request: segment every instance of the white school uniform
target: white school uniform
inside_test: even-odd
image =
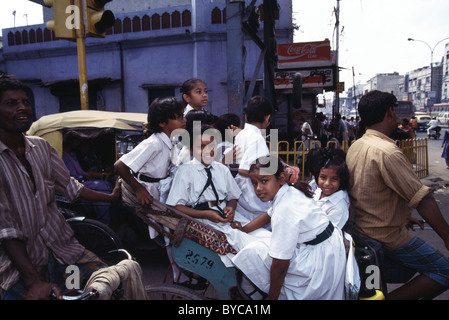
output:
[[[171,164],[171,157],[172,143],[168,136],[164,133],[154,133],[148,138],[144,140],[131,151],[120,158],[121,161],[130,168],[133,172],[140,173],[153,178],[163,178],[167,177]],[[159,192],[158,188],[159,182],[153,182],[151,183],[142,181],[137,179],[146,189],[153,198],[159,199]]]
[[[317,186],[313,198],[321,208],[333,224],[342,230],[349,218],[349,198],[347,190],[339,190],[328,197],[324,197],[321,199],[322,190]],[[346,292],[345,299],[352,299],[357,298],[358,291],[360,290],[360,281],[359,268],[356,261],[352,245],[353,244],[352,237],[349,233],[343,231],[343,235],[347,240],[350,246],[346,262],[345,291]]]
[[[189,111],[193,110],[194,108],[189,104],[188,103],[184,110],[183,116],[185,117]]]
[[[168,177],[160,181],[158,189],[160,193],[160,201],[165,203],[171,188],[172,183],[173,179],[178,167],[187,162],[191,160],[190,150],[187,146],[183,146],[180,142],[174,144],[171,155],[172,165],[169,170],[169,174]]]
[[[202,203],[208,201],[215,201],[216,197],[211,187],[208,187],[201,196],[198,202],[197,201],[207,181],[207,176],[204,165],[195,158],[194,159],[182,165],[177,169],[166,204],[172,206],[181,205],[193,207],[197,203]],[[223,209],[226,205],[226,202],[240,197],[241,192],[230,172],[228,168],[219,162],[214,161],[210,166],[211,167],[212,179],[220,200],[226,200],[219,206]],[[225,234],[229,243],[237,252],[249,243],[261,238],[270,239],[270,233],[266,230],[257,230],[249,234],[243,232],[237,229],[233,229],[229,223],[216,223],[206,219],[196,219],[199,221]],[[235,255],[229,254],[225,256],[220,256],[227,267],[232,266],[231,258]],[[235,218],[238,222],[239,213],[236,211]]]
[[[233,163],[233,152],[234,144],[228,141],[225,141],[225,140],[217,144],[217,152],[219,157],[217,157],[217,161],[221,163],[223,163],[223,159],[225,159],[225,165],[235,177],[238,173],[238,168],[232,167],[228,164],[232,161]]]
[[[346,259],[344,246],[341,231],[336,227],[330,237],[319,244],[311,245],[304,243],[314,239],[329,226],[329,219],[313,199],[307,197],[300,191],[293,187],[283,185],[273,200],[272,209],[268,212],[271,217],[272,235],[270,244],[263,241],[253,242],[238,253],[233,259],[234,264],[261,290],[268,293],[270,286],[270,274],[272,259],[291,260],[280,294],[279,299],[295,300],[308,299],[344,299],[344,292]]]
[[[188,113],[189,111],[196,110],[195,108],[194,108],[189,104],[188,103],[184,110],[183,116],[185,117]],[[203,107],[201,110],[205,110]]]
[[[340,190],[327,197],[320,198],[323,191],[318,187],[317,187],[314,194],[314,199],[326,214],[331,222],[336,226],[342,230],[349,218],[349,207],[350,203],[347,191],[345,190]],[[343,235],[347,240],[350,245],[347,258],[347,264],[345,280],[345,285],[346,299],[354,299],[354,292],[358,293],[360,286],[360,282],[359,271],[352,246],[353,240],[351,235],[343,231]]]
[[[340,190],[327,197],[320,198],[322,194],[322,190],[318,187],[315,191],[313,197],[314,199],[327,215],[329,219],[333,224],[341,229],[344,227],[349,217],[349,199],[348,194],[346,190]]]
[[[259,158],[269,155],[269,150],[266,141],[262,135],[260,129],[253,125],[252,124],[246,123],[243,130],[238,133],[235,139],[235,143],[243,154],[239,160],[239,169],[245,170],[249,170],[252,163]],[[241,215],[247,218],[243,221],[243,225],[265,212],[270,208],[271,204],[263,202],[256,196],[253,186],[249,177],[245,177],[237,174],[235,180],[242,192],[242,196],[239,198],[237,208]]]
[[[172,143],[168,136],[164,133],[155,133],[140,143],[131,151],[120,158],[121,161],[130,168],[133,172],[142,174],[154,178],[165,178],[168,176],[171,165],[172,164],[171,159]],[[122,200],[129,205],[134,206],[138,205],[136,196],[131,187],[123,181],[122,184]],[[160,182],[146,182],[135,178],[144,187],[154,199],[160,200]],[[155,229],[149,226],[148,228],[150,238],[153,239],[159,234]]]
[[[312,177],[312,178],[308,184],[312,192],[314,193],[318,187],[318,186],[313,176]]]

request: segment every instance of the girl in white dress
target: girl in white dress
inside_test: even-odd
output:
[[[228,168],[220,162],[214,161],[216,153],[216,143],[213,138],[213,132],[217,130],[207,125],[202,125],[200,133],[192,133],[192,139],[190,147],[193,159],[180,166],[177,170],[167,199],[166,204],[174,207],[180,211],[225,234],[228,242],[237,252],[251,242],[260,239],[270,239],[270,232],[264,229],[254,231],[249,234],[231,227],[231,223],[235,218],[241,220],[239,214],[236,210],[237,200],[241,196],[241,192]],[[222,260],[227,267],[233,266],[230,259],[235,255],[230,253],[225,256],[221,256]],[[208,169],[211,175],[212,184],[208,185]]]
[[[347,262],[345,286],[347,299],[352,299],[357,297],[360,286],[360,279],[358,266],[352,248],[353,240],[351,235],[344,231],[349,218],[349,211],[350,203],[347,191],[349,183],[349,171],[345,161],[346,154],[342,149],[327,148],[315,149],[310,152],[307,160],[312,174],[317,186],[314,192],[313,198],[325,213],[333,224],[343,231],[343,235],[347,241],[350,250],[347,253]]]
[[[341,230],[333,225],[325,214],[312,198],[311,191],[300,182],[294,187],[285,183],[286,179],[282,164],[278,159],[271,157],[264,157],[251,166],[250,176],[255,192],[260,199],[265,202],[272,201],[272,208],[266,213],[261,215],[243,227],[237,222],[233,223],[233,227],[249,232],[262,226],[271,221],[272,233],[270,242],[262,241],[253,242],[248,245],[235,256],[232,261],[259,289],[268,294],[267,299],[285,299],[289,300],[310,299],[344,299],[346,256]]]
[[[348,220],[349,216],[349,206],[350,204],[347,189],[349,182],[349,171],[345,161],[345,153],[341,149],[327,148],[313,149],[309,154],[307,160],[311,167],[311,172],[318,186],[314,191],[314,199],[327,215],[334,225],[342,229]]]

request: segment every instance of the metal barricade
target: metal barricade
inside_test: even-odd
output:
[[[408,159],[413,169],[420,179],[421,178],[426,177],[429,173],[428,148],[428,142],[427,138],[423,138],[419,139],[412,139],[396,141],[397,145],[401,149]]]
[[[291,147],[292,144],[287,141],[278,141],[277,148],[272,148],[269,141],[267,143],[271,154],[280,157],[285,162],[290,165],[294,165],[300,167],[300,175],[299,179],[302,181],[308,181],[311,175],[306,172],[306,161],[309,151],[303,141],[295,141]],[[420,139],[415,139],[396,141],[398,146],[408,158],[412,167],[419,178],[423,178],[429,174],[428,151],[427,137]],[[326,146],[330,148],[342,148],[346,153],[350,145],[345,140],[340,146],[339,142],[331,140],[327,142]],[[320,141],[313,140],[309,142],[310,146],[310,149],[319,148],[322,146]]]

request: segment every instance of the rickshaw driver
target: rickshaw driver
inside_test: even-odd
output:
[[[53,291],[60,299],[64,284],[63,275],[66,265],[75,265],[79,267],[81,279],[80,283],[87,281],[92,272],[106,266],[98,257],[84,247],[75,239],[73,231],[57,208],[55,190],[64,194],[68,200],[74,200],[78,197],[88,200],[109,202],[117,200],[120,194],[119,184],[110,195],[86,188],[70,176],[68,171],[55,149],[42,138],[23,135],[30,127],[32,111],[30,102],[26,93],[28,88],[12,75],[0,75],[0,170],[2,174],[0,178],[0,259],[0,299],[48,299]]]

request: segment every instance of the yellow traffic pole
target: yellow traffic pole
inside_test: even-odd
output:
[[[78,57],[79,77],[79,83],[81,103],[81,110],[89,110],[88,89],[87,72],[86,61],[85,38],[84,21],[83,17],[84,17],[82,0],[75,0],[75,5],[80,9],[79,25],[78,23],[79,28],[76,28],[77,53]]]

